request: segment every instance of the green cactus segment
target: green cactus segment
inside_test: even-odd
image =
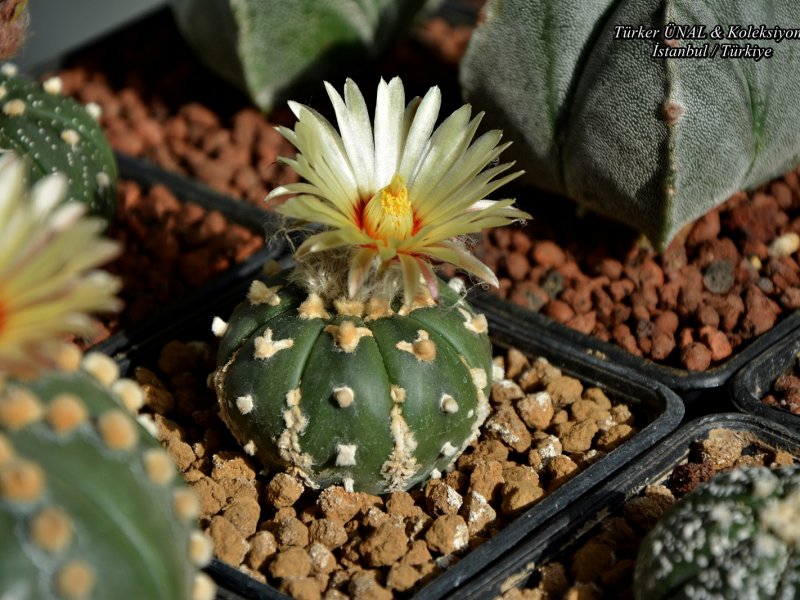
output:
[[[89,374],[82,372],[49,374],[33,383],[7,382],[0,392],[0,529],[0,588],[19,599],[128,598],[208,598],[213,588],[202,574],[197,580],[197,564],[205,563],[210,546],[195,532],[196,500],[183,484],[166,452],[122,407],[113,393]]]
[[[792,41],[711,39],[714,26],[722,26],[726,36],[730,25],[785,26],[800,21],[800,5],[792,1],[732,3],[719,0],[696,2],[643,1],[578,3],[537,0],[489,0],[484,9],[485,18],[473,35],[461,67],[460,78],[468,100],[487,112],[485,124],[503,129],[516,143],[509,149],[526,170],[529,182],[572,198],[603,214],[616,218],[642,230],[658,247],[664,247],[684,225],[703,215],[737,190],[751,188],[794,167],[800,160],[800,134],[784,124],[800,116],[795,97],[800,48]],[[616,27],[625,25],[663,31],[668,23],[705,26],[706,39],[679,41],[683,48],[720,45],[714,58],[653,58],[654,47],[668,48],[662,35],[652,39],[614,39]],[[723,44],[749,44],[772,50],[772,57],[762,60],[722,58]],[[497,64],[514,64],[516,69],[498,69]]]
[[[443,285],[439,305],[422,296],[410,310],[387,302],[339,302],[332,308],[287,282],[284,273],[259,285],[262,294],[253,294],[235,310],[222,336],[215,378],[223,418],[246,451],[258,457],[268,468],[291,469],[313,486],[339,485],[376,494],[408,488],[442,472],[474,437],[487,415],[492,353],[483,317],[475,314],[453,290]],[[280,298],[268,307],[266,289]]]
[[[770,600],[774,598],[800,598],[800,467],[786,467],[772,470],[764,468],[747,467],[720,474],[698,487],[674,506],[644,540],[638,556],[635,573],[635,591],[637,599],[657,600],[664,598],[743,598]]]
[[[27,79],[13,75],[7,64],[0,74],[0,148],[14,151],[23,156],[27,156],[31,163],[31,177],[33,181],[55,172],[64,173],[68,179],[68,188],[65,200],[81,202],[87,205],[89,212],[109,220],[113,217],[116,205],[117,168],[113,153],[101,128],[85,107],[68,97],[61,96],[57,78],[45,82],[45,88]]]
[[[394,40],[396,32],[403,29],[424,4],[424,0],[347,0],[336,2],[320,2],[316,0],[295,0],[291,2],[280,0],[172,0],[173,12],[182,34],[204,62],[220,76],[248,92],[255,103],[264,110],[269,111],[299,85],[316,84],[345,65],[376,57]]]

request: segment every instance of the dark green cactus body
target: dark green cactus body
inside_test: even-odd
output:
[[[359,64],[375,58],[395,40],[398,32],[406,28],[425,0],[369,0],[326,2],[309,0],[171,0],[174,16],[182,34],[203,62],[221,77],[246,91],[262,110],[268,111],[302,86],[310,88],[346,65]]]
[[[27,156],[31,164],[31,180],[35,181],[46,175],[57,172],[64,173],[68,179],[67,201],[78,201],[87,205],[89,212],[109,220],[113,217],[116,205],[116,191],[117,169],[113,153],[100,126],[83,106],[71,98],[60,95],[57,80],[48,82],[55,88],[48,92],[39,85],[25,78],[9,75],[7,67],[0,75],[0,149],[14,151],[22,156]]]
[[[738,190],[752,188],[793,168],[800,160],[800,132],[785,125],[800,117],[796,95],[800,48],[794,39],[779,41],[759,36],[760,27],[794,29],[800,20],[800,4],[792,0],[737,2],[702,0],[691,2],[652,0],[601,1],[585,3],[545,0],[489,0],[460,67],[461,84],[469,101],[486,112],[485,124],[501,128],[515,142],[509,151],[525,169],[529,181],[542,188],[568,196],[598,212],[626,222],[646,234],[655,245],[664,248],[683,226],[708,212]],[[700,39],[667,39],[663,36],[687,36],[691,31],[668,29],[669,24],[705,26]],[[731,53],[748,45],[771,53],[770,58],[731,58]],[[639,31],[655,33],[641,38],[624,37],[624,28]],[[695,51],[682,59],[673,53]],[[748,35],[750,25],[758,31]]]
[[[247,300],[234,311],[221,342],[215,379],[224,420],[245,449],[271,468],[292,468],[312,486],[325,486],[340,483],[358,490],[379,493],[408,488],[445,469],[474,437],[487,414],[492,354],[484,317],[475,314],[453,290],[443,284],[439,304],[424,296],[406,312],[397,302],[335,303],[337,307],[323,307],[320,299],[286,282],[285,273],[252,288]]]
[[[197,565],[210,559],[210,544],[195,529],[197,499],[182,482],[169,458],[158,442],[127,413],[107,388],[85,372],[49,374],[30,384],[8,381],[0,395],[0,589],[14,599],[137,598],[203,599],[213,596],[213,586],[203,574],[197,579]]]
[[[746,598],[754,600],[792,599],[800,597],[800,468],[788,467],[772,470],[764,468],[747,467],[720,474],[708,482],[699,486],[671,509],[644,540],[637,561],[635,575],[635,589],[637,600],[654,600],[670,598],[702,599],[715,598]]]

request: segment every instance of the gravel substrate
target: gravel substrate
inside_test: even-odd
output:
[[[509,523],[513,518],[638,431],[635,416],[627,406],[608,398],[600,388],[584,386],[543,359],[530,360],[514,350],[495,358],[495,380],[490,397],[492,410],[478,441],[457,460],[455,469],[420,489],[380,497],[362,493],[349,493],[337,485],[320,492],[305,488],[300,481],[285,473],[263,473],[235,442],[217,416],[217,402],[204,377],[214,369],[214,349],[209,343],[171,341],[163,347],[156,366],[135,368],[135,376],[145,391],[145,413],[153,418],[157,435],[201,499],[201,523],[214,541],[218,558],[260,581],[267,582],[299,599],[327,598],[382,599],[413,590]]]
[[[743,466],[759,466],[776,467],[795,463],[796,457],[785,451],[771,448],[750,434],[724,429],[710,431],[708,438],[692,442],[688,461],[676,467],[662,484],[648,485],[637,495],[626,501],[622,509],[603,519],[591,535],[583,537],[569,555],[536,568],[532,576],[534,580],[530,587],[510,590],[503,595],[503,600],[598,600],[605,598],[633,600],[633,572],[640,543],[668,508],[698,485],[717,473]]]
[[[94,344],[125,327],[134,325],[162,310],[167,305],[181,298],[187,291],[197,287],[236,264],[244,261],[265,245],[263,237],[236,223],[232,223],[219,211],[210,211],[192,202],[182,202],[161,184],[146,189],[134,181],[122,180],[118,183],[116,215],[107,235],[122,244],[122,254],[105,268],[122,279],[122,289],[120,295],[125,305],[119,314],[103,316],[101,329],[95,338],[83,345]]]
[[[797,355],[790,369],[776,379],[773,383],[770,392],[763,397],[762,402],[767,405],[782,409],[796,415],[800,415],[800,355]]]

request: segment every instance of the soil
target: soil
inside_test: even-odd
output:
[[[297,598],[376,598],[400,596],[418,587],[510,523],[517,516],[635,433],[643,423],[626,405],[606,396],[601,389],[584,385],[541,358],[531,360],[514,349],[495,357],[495,376],[490,399],[492,410],[478,440],[457,460],[454,469],[420,489],[381,496],[348,492],[338,485],[321,491],[308,489],[287,473],[266,473],[238,446],[218,417],[214,392],[207,387],[206,375],[214,369],[214,343],[170,341],[162,349],[156,365],[135,367],[135,377],[145,391],[144,417],[201,499],[201,523],[214,541],[218,559]]]
[[[85,340],[84,345],[96,344],[122,328],[138,323],[163,309],[168,304],[184,296],[187,291],[199,286],[214,276],[245,260],[265,245],[263,237],[236,223],[231,223],[220,211],[210,211],[192,202],[181,201],[162,185],[145,188],[131,180],[119,180],[116,215],[107,235],[122,244],[122,254],[105,268],[122,279],[122,289],[119,295],[125,304],[121,313],[105,316],[102,320],[102,328],[92,340]]]
[[[585,215],[570,202],[523,187],[506,191],[535,217],[526,227],[497,230],[483,236],[475,250],[501,277],[499,295],[586,334],[598,337],[657,363],[693,371],[704,371],[725,361],[738,348],[767,331],[800,306],[800,272],[797,251],[800,240],[800,184],[795,170],[751,193],[738,193],[685,231],[661,256],[629,228],[593,215]],[[277,125],[291,126],[295,119],[287,109],[278,109],[268,118],[249,106],[246,98],[199,67],[164,11],[72,58],[61,73],[65,92],[103,107],[101,121],[115,149],[151,160],[166,168],[194,177],[222,192],[264,207],[263,197],[275,186],[296,181],[296,174],[276,162],[277,155],[292,156],[292,147],[273,128]],[[428,20],[409,41],[399,44],[377,69],[386,78],[402,72],[408,93],[422,94],[431,85],[439,85],[447,102],[458,103],[457,66],[471,34],[470,25],[451,25],[439,17]],[[353,74],[364,90],[374,89],[375,68]],[[302,99],[330,116],[324,94]]]
[[[742,432],[724,429],[711,430],[707,438],[696,440],[692,443],[687,461],[675,467],[661,484],[646,485],[638,494],[627,500],[621,508],[602,520],[588,535],[584,535],[562,557],[536,568],[525,587],[508,591],[501,597],[505,600],[599,600],[603,598],[633,600],[633,573],[640,543],[668,508],[698,485],[717,473],[743,466],[759,466],[776,467],[795,463],[797,458],[783,450],[777,450]]]
[[[791,414],[800,415],[800,355],[797,355],[790,368],[773,382],[771,391],[762,399],[762,403],[793,413]]]

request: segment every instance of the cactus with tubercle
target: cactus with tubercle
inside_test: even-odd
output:
[[[795,41],[779,40],[777,34],[793,33],[800,14],[795,0],[735,2],[704,0],[693,2],[642,1],[554,2],[547,0],[487,0],[460,67],[460,80],[467,99],[490,113],[492,126],[502,127],[511,140],[529,183],[570,198],[590,209],[628,224],[645,234],[655,247],[663,249],[687,226],[742,189],[751,189],[794,168],[800,161],[800,131],[786,125],[800,117],[796,95],[800,54]],[[755,61],[752,51],[757,47],[761,57]],[[515,65],[511,70],[497,65]]]
[[[172,11],[181,33],[200,59],[219,76],[245,91],[261,110],[270,111],[290,95],[316,84],[320,78],[342,70],[343,66],[377,59],[410,23],[426,0],[369,0],[326,2],[312,0],[171,0]]]
[[[476,313],[464,299],[463,287],[442,285],[434,272],[434,263],[448,262],[496,286],[495,274],[470,254],[461,236],[528,217],[509,200],[491,201],[486,196],[520,173],[504,174],[514,163],[489,166],[505,147],[495,130],[473,139],[482,115],[472,118],[466,105],[435,128],[440,102],[438,87],[406,105],[402,83],[396,78],[379,86],[373,127],[359,88],[348,79],[344,99],[328,85],[340,132],[321,115],[302,105],[289,103],[299,120],[294,130],[280,130],[299,149],[296,159],[281,159],[308,181],[274,189],[269,201],[295,194],[276,208],[288,218],[321,222],[324,230],[307,238],[296,252],[296,267],[252,282],[246,298],[226,321],[216,317],[211,327],[221,339],[214,379],[223,419],[248,454],[256,456],[270,469],[288,469],[312,488],[340,484],[348,489],[380,494],[405,489],[440,475],[476,437],[489,411],[492,351],[485,316]]]
[[[115,215],[117,168],[113,152],[97,120],[101,110],[95,103],[84,106],[72,99],[61,94],[62,84],[58,77],[49,78],[40,84],[18,75],[14,64],[6,63],[0,69],[0,148],[30,157],[30,178],[35,181],[47,175],[58,172],[67,176],[68,190],[64,200],[86,203],[90,212],[109,221]]]
[[[211,559],[211,543],[195,529],[198,500],[179,477],[170,457],[152,436],[153,422],[138,422],[132,413],[143,404],[144,394],[135,382],[120,378],[117,363],[101,353],[82,354],[68,337],[92,334],[98,324],[91,312],[119,310],[119,280],[96,268],[119,252],[119,244],[103,238],[104,220],[86,215],[86,204],[62,201],[68,187],[64,175],[49,175],[27,189],[26,162],[10,153],[0,157],[0,533],[0,597],[20,599],[149,598],[212,600],[215,585],[197,569]]]
[[[171,457],[129,411],[141,406],[144,394],[134,381],[118,377],[117,365],[103,354],[87,354],[80,369],[70,372],[54,370],[31,381],[5,380],[0,388],[0,531],[0,588],[15,598],[66,600],[89,598],[155,598],[212,600],[215,586],[198,568],[206,565],[212,557],[212,544],[197,528],[198,499],[179,476]]]
[[[800,543],[800,467],[788,466],[775,469],[763,467],[744,467],[721,473],[701,484],[669,510],[643,541],[636,563],[634,589],[637,600],[657,600],[664,598],[750,598],[754,599],[797,598],[800,594],[800,561],[797,556]]]

